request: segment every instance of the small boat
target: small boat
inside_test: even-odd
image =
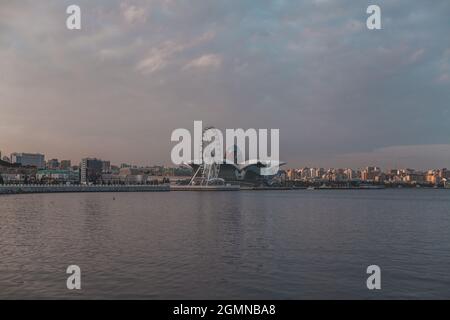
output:
[[[306,189],[309,190],[315,190],[315,187],[311,186],[310,186]]]

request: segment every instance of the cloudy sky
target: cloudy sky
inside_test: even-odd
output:
[[[376,1],[382,10],[382,30],[372,32],[366,28],[366,7],[374,1],[324,0],[194,0],[41,0],[0,0],[0,149],[5,155],[14,152],[42,152],[48,157],[77,161],[84,156],[97,156],[117,163],[154,164],[170,164],[171,132],[177,128],[192,128],[194,119],[219,128],[280,128],[280,157],[292,166],[362,166],[371,164],[386,167],[450,167],[450,0],[398,0]],[[82,9],[82,31],[66,30],[66,6],[77,3]]]

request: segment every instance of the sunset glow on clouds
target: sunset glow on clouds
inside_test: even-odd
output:
[[[375,159],[378,166],[402,161],[398,165],[423,167],[438,165],[445,166],[450,160],[446,145],[450,151],[450,1],[378,1],[383,13],[383,30],[370,31],[365,28],[367,1],[295,1],[194,1],[159,0],[139,1],[77,1],[83,12],[83,30],[69,32],[65,27],[65,9],[72,1],[43,1],[17,0],[0,3],[0,149],[4,154],[17,151],[46,153],[50,157],[78,159],[85,156],[97,156],[117,162],[148,163],[170,163],[170,133],[174,128],[191,126],[195,119],[220,128],[280,128],[281,159],[293,165],[351,166],[368,164]],[[442,154],[442,163],[436,163],[434,152]]]

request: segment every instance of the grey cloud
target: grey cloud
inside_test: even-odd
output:
[[[72,1],[19,1],[4,1],[0,5],[0,113],[0,149],[7,151],[41,151],[53,157],[78,159],[83,156],[94,155],[120,162],[153,163],[170,163],[170,132],[177,127],[191,128],[195,119],[220,128],[248,127],[281,129],[282,158],[292,165],[335,162],[335,166],[344,165],[353,157],[355,165],[361,165],[382,150],[395,148],[395,152],[381,152],[388,158],[410,154],[403,149],[429,145],[425,156],[418,156],[410,162],[424,167],[436,164],[431,150],[439,150],[449,144],[450,58],[450,2],[444,1],[379,1],[383,15],[383,30],[371,32],[365,29],[367,1],[206,1],[144,0],[78,1],[83,11],[83,31],[71,32],[65,29],[65,7]],[[450,161],[441,151],[443,165]],[[203,64],[211,67],[199,70]]]

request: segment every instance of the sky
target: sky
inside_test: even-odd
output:
[[[0,5],[0,149],[4,155],[14,152],[40,152],[51,158],[79,160],[84,157],[97,157],[118,164],[123,162],[141,165],[160,164],[171,165],[170,152],[175,143],[170,141],[172,131],[178,128],[193,130],[193,120],[202,120],[204,125],[220,128],[255,128],[280,129],[280,158],[290,166],[359,167],[367,166],[431,168],[450,167],[450,2],[446,0],[390,0],[383,1],[281,0],[146,0],[1,0]],[[82,13],[82,30],[66,29],[66,7],[72,4],[80,5]],[[368,4],[378,4],[382,11],[382,30],[368,30],[366,26]]]

